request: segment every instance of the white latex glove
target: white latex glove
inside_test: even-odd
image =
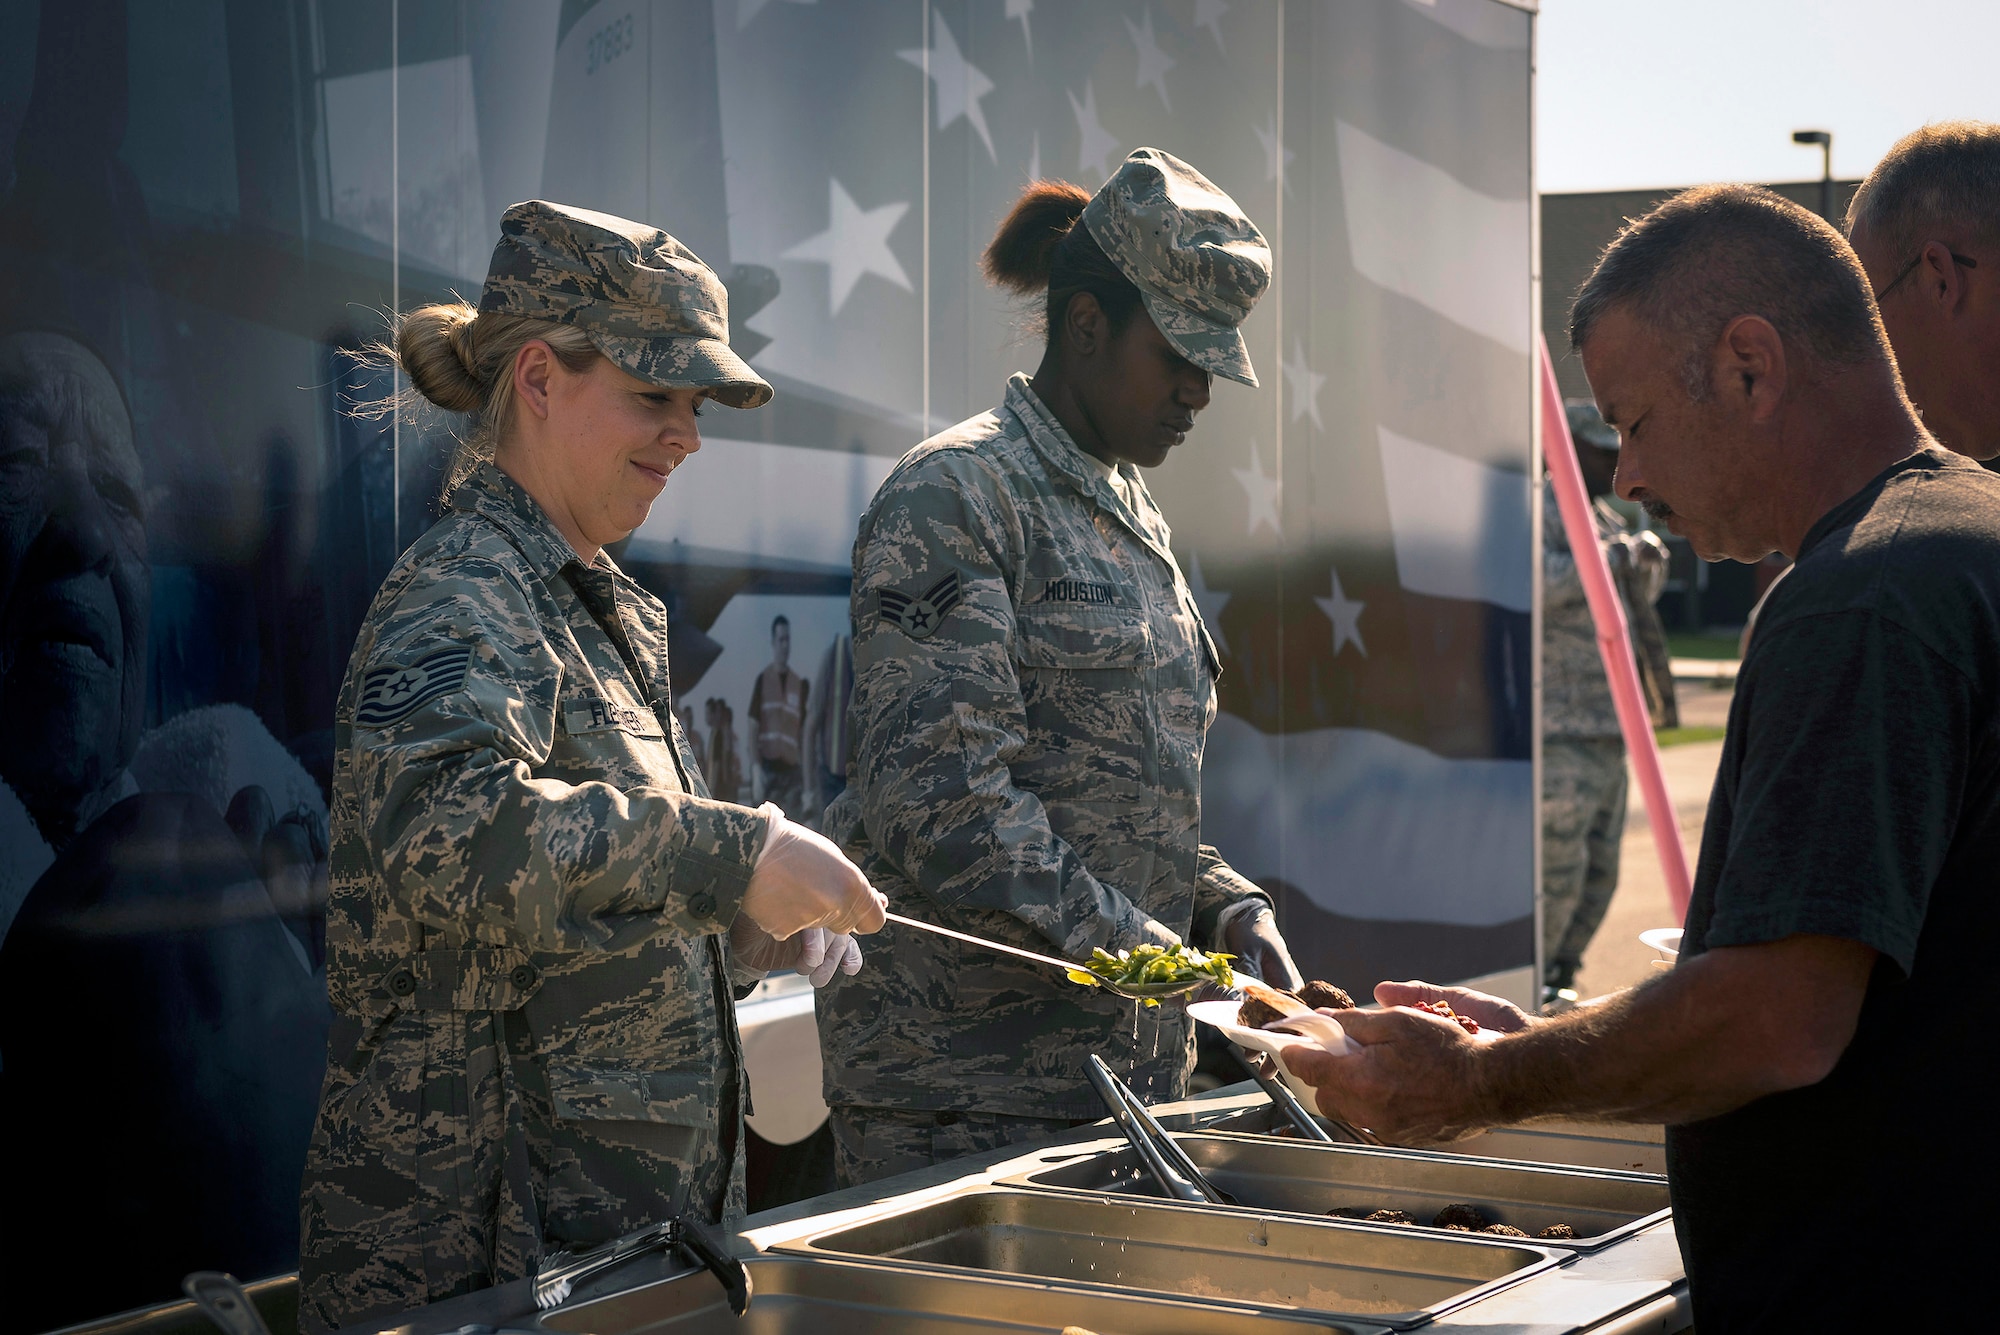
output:
[[[852,937],[816,927],[806,928],[783,940],[774,938],[749,917],[740,914],[731,926],[729,937],[732,955],[738,965],[762,973],[789,969],[807,976],[815,988],[823,988],[837,972],[853,976],[862,965],[862,953]]]
[[[771,820],[770,833],[740,905],[739,918],[748,917],[770,937],[783,941],[808,928],[824,928],[835,934],[871,933],[883,927],[887,898],[873,890],[860,870],[830,841],[811,829],[787,819],[776,805],[765,803],[759,810]]]

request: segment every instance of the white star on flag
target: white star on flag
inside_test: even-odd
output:
[[[1202,570],[1198,553],[1191,552],[1187,578],[1192,595],[1211,636],[1226,654],[1231,651],[1221,628],[1220,617],[1231,597],[1226,591],[1212,590],[1207,586]]]
[[[1209,28],[1220,53],[1226,55],[1226,51],[1219,23],[1221,16],[1229,10],[1228,0],[1195,0],[1194,26]]]
[[[1283,169],[1288,168],[1296,156],[1295,152],[1281,143],[1274,110],[1268,115],[1266,127],[1252,126],[1265,155],[1267,181],[1277,181]],[[1292,184],[1287,177],[1283,186],[1288,194],[1292,191]]]
[[[1029,63],[1032,67],[1033,62],[1032,45],[1029,17],[1033,9],[1033,0],[1005,0],[1004,18],[1008,20],[1018,20],[1022,26],[1025,46]]]
[[[1327,377],[1312,370],[1306,359],[1301,340],[1295,336],[1293,359],[1280,365],[1285,382],[1292,390],[1290,420],[1296,421],[1303,416],[1309,416],[1317,430],[1324,429],[1316,397]]]
[[[866,211],[859,208],[837,179],[830,178],[828,229],[798,243],[782,253],[781,259],[809,261],[828,264],[832,314],[837,315],[862,275],[874,274],[908,291],[914,290],[910,280],[888,245],[888,236],[909,207],[907,202],[891,202]]]
[[[1279,512],[1281,481],[1263,474],[1258,448],[1254,439],[1251,443],[1250,468],[1230,470],[1245,492],[1249,502],[1248,533],[1254,536],[1262,525],[1268,523],[1275,533],[1282,534]]]
[[[1364,658],[1368,654],[1357,623],[1366,603],[1346,598],[1336,569],[1331,572],[1331,596],[1314,600],[1333,625],[1333,651],[1336,656],[1350,640]]]
[[[1164,76],[1177,63],[1161,51],[1156,40],[1149,6],[1140,25],[1133,24],[1129,18],[1123,20],[1137,48],[1138,62],[1137,87],[1154,86],[1167,110],[1171,112]]]
[[[903,50],[897,53],[900,59],[920,69],[925,69],[928,55],[928,75],[936,90],[936,129],[941,131],[961,117],[967,119],[989,153],[989,159],[997,162],[993,141],[979,100],[996,87],[991,79],[965,59],[941,13],[934,10],[934,26],[931,49],[927,52],[921,49]]]
[[[737,0],[737,24],[739,31],[745,28],[771,0]],[[789,0],[789,3],[800,4],[815,4],[818,0]]]
[[[1085,93],[1081,103],[1073,93],[1066,92],[1077,121],[1081,142],[1079,157],[1079,172],[1095,168],[1089,180],[1102,180],[1110,175],[1107,159],[1118,152],[1119,143],[1101,124],[1095,102],[1093,84],[1087,80]]]

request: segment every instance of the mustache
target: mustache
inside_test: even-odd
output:
[[[1664,521],[1675,513],[1669,504],[1663,501],[1655,499],[1650,499],[1642,502],[1642,509],[1655,521]]]

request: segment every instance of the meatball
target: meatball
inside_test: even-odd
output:
[[[1484,1230],[1492,1221],[1474,1205],[1459,1203],[1448,1205],[1437,1213],[1432,1222],[1433,1227],[1447,1228],[1457,1226],[1473,1231]]]
[[[1239,1006],[1238,1023],[1247,1028],[1262,1028],[1270,1022],[1281,1018],[1284,1013],[1268,1003],[1255,997],[1245,999]]]
[[[1368,1218],[1368,1212],[1356,1207],[1338,1207],[1328,1212],[1329,1217],[1345,1219],[1364,1219]]]
[[[1373,1222],[1413,1225],[1417,1223],[1416,1217],[1405,1211],[1390,1209],[1379,1209],[1365,1216],[1366,1221]]]
[[[1324,1009],[1341,1010],[1355,1008],[1355,1002],[1344,989],[1322,980],[1314,980],[1304,985],[1297,994],[1304,1003],[1315,1010]]]
[[[1540,1239],[1574,1241],[1578,1238],[1577,1230],[1570,1224],[1563,1222],[1559,1222],[1550,1225],[1538,1232],[1535,1236]]]
[[[1486,1234],[1510,1237],[1526,1238],[1530,1235],[1520,1229],[1503,1223],[1496,1223],[1487,1226],[1478,1231]]]

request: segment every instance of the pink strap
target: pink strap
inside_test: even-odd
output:
[[[1599,540],[1546,340],[1540,340],[1544,451],[1563,524],[1588,603],[1623,737],[1638,777],[1642,798],[1677,922],[1684,922],[1691,893],[1689,868],[1641,686],[1624,611]]]

